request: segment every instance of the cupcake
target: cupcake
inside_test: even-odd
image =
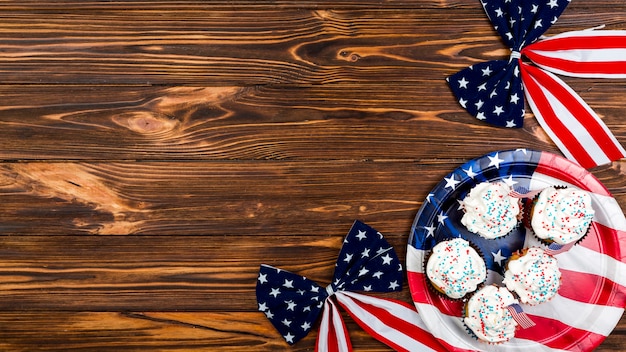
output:
[[[440,242],[433,247],[432,252],[428,255],[426,265],[426,274],[431,287],[438,293],[454,300],[462,299],[469,293],[476,291],[479,285],[483,284],[486,279],[487,272],[485,263],[481,255],[471,245],[468,241],[461,238],[456,238]]]
[[[518,324],[514,319],[511,313],[507,308],[510,305],[519,303],[508,289],[492,285],[487,285],[472,295],[472,296],[465,305],[463,321],[465,325],[478,340],[493,344],[499,344],[507,341],[514,337]]]
[[[512,255],[506,265],[506,270],[504,275],[503,284],[512,292],[514,292],[522,303],[531,305],[535,305],[546,302],[553,298],[557,293],[561,283],[561,273],[558,267],[556,258],[546,253],[543,249],[536,247],[523,249],[523,250]]]
[[[464,212],[461,222],[468,230],[481,236],[488,239],[494,239],[504,236],[508,234],[517,227],[521,217],[521,200],[509,195],[512,190],[506,183],[498,181],[499,182],[482,182],[473,187],[461,202],[461,207]]]
[[[530,226],[536,237],[546,244],[550,244],[555,243],[559,245],[564,245],[580,241],[587,233],[591,225],[594,215],[594,211],[591,204],[591,197],[587,192],[571,188],[561,188],[552,186],[544,189],[537,195],[531,203],[528,213],[528,219]]]

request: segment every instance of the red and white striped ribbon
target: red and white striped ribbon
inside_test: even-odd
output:
[[[449,349],[442,345],[427,329],[417,312],[415,307],[404,302],[396,300],[372,297],[352,292],[343,291],[336,294],[337,301],[349,314],[357,324],[372,336],[397,351],[446,351]]]
[[[555,75],[530,64],[520,62],[521,72],[527,100],[539,123],[561,150],[567,158],[575,161],[585,168],[590,168],[626,157],[626,152],[614,136],[594,111],[564,82]]]
[[[526,96],[530,106],[540,124],[565,155],[587,169],[626,157],[626,151],[595,112],[564,82],[552,73],[576,77],[615,78],[626,78],[626,31],[604,31],[587,30],[568,32],[544,39],[529,45],[522,50],[522,54],[538,66],[530,65],[520,60],[522,79]]]
[[[564,33],[538,41],[524,48],[521,52],[534,63],[546,70],[555,73],[575,77],[604,78],[626,78],[626,31],[612,30],[584,30]]]
[[[323,352],[347,352],[352,351],[352,348],[347,329],[342,319],[341,315],[331,297],[326,299],[316,343],[316,351]]]
[[[373,337],[398,351],[445,351],[449,349],[441,344],[433,335],[429,333],[413,305],[401,301],[374,297],[347,291],[338,291],[334,296],[340,306],[344,308],[357,324]],[[352,351],[352,347],[347,330],[337,306],[333,301],[332,295],[326,299],[320,325],[315,350],[319,352],[347,352]]]

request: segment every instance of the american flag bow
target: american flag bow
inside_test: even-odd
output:
[[[626,152],[596,113],[564,82],[554,74],[576,77],[614,78],[626,78],[626,31],[583,30],[563,33],[549,38],[542,38],[543,33],[556,21],[571,0],[481,0],[484,10],[497,31],[511,51],[509,60],[497,60],[476,64],[447,78],[448,84],[463,108],[478,119],[500,127],[522,128],[525,111],[525,97],[538,122],[566,157],[588,169],[626,157]]]
[[[288,344],[294,344],[308,334],[321,315],[316,351],[352,351],[347,330],[337,307],[337,303],[347,311],[357,324],[374,337],[398,351],[433,350],[443,350],[440,344],[426,331],[413,306],[397,300],[379,298],[357,293],[352,291],[375,292],[391,292],[401,290],[403,273],[401,264],[394,250],[378,231],[359,221],[355,221],[344,242],[335,267],[333,280],[326,288],[302,276],[267,265],[262,265],[258,276],[256,289],[258,309],[264,313]]]

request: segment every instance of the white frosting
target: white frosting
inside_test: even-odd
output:
[[[594,211],[591,205],[591,197],[587,192],[571,188],[559,189],[552,187],[548,187],[540,193],[533,207],[531,225],[533,230],[537,237],[562,245],[577,241],[585,235],[590,225],[594,215]]]
[[[432,253],[429,257],[426,267],[426,274],[433,284],[442,290],[449,297],[455,299],[461,298],[469,292],[475,291],[478,285],[485,281],[486,277],[486,267],[484,261],[474,248],[470,246],[469,242],[461,238],[456,238],[451,240],[440,242],[433,247]]]
[[[511,314],[506,308],[510,305],[519,303],[506,288],[489,285],[476,292],[467,302],[464,323],[481,340],[492,343],[499,343],[507,341],[514,337],[517,323],[513,318]]]
[[[511,189],[505,182],[482,182],[472,188],[461,204],[465,213],[460,221],[470,231],[478,234],[485,238],[492,239],[503,236],[507,234],[516,227],[519,221],[518,217],[520,213],[520,199],[509,196]]]
[[[542,248],[533,247],[527,249],[526,253],[522,256],[508,262],[503,282],[509,290],[513,291],[519,296],[519,300],[523,303],[534,305],[546,302],[556,295],[560,286],[561,273],[558,267],[556,258],[547,254]]]

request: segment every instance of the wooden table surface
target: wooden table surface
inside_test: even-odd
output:
[[[0,351],[62,350],[67,351],[312,351],[317,330],[290,348],[258,310],[254,292],[259,265],[266,263],[302,274],[324,285],[328,283],[343,238],[356,218],[382,231],[404,261],[411,223],[427,194],[447,173],[468,160],[496,150],[526,148],[560,153],[529,112],[521,129],[495,129],[469,116],[456,102],[444,78],[473,63],[510,55],[486,18],[478,0],[305,0],[65,1],[0,1]],[[622,145],[626,145],[626,80],[563,78],[603,119]],[[604,25],[608,29],[626,29],[626,2],[605,0],[573,1],[547,35]],[[591,169],[626,210],[626,160]],[[355,351],[389,351],[387,347],[367,335],[346,316]],[[598,350],[626,350],[626,321],[625,317]],[[400,293],[387,296],[411,302],[407,284]]]

